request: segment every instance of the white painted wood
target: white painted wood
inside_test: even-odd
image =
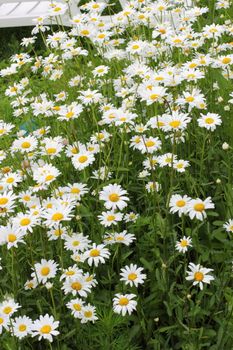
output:
[[[53,1],[49,0],[0,0],[0,28],[8,27],[27,26],[32,26],[33,22],[32,20],[38,17],[47,16],[49,4]],[[72,16],[80,13],[78,6],[80,0],[70,0],[69,4]],[[71,26],[69,15],[65,14],[62,18],[63,24],[67,26]],[[54,17],[52,21],[48,18],[47,23],[45,20],[45,24],[50,24],[52,23],[57,24]],[[122,8],[124,8],[127,2],[126,0],[119,0]],[[107,22],[110,20],[111,16],[102,16],[103,20]],[[192,0],[187,0],[187,1],[191,7]],[[99,0],[107,2],[110,0]],[[61,2],[63,1],[56,0],[56,2]]]

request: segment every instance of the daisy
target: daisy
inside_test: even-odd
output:
[[[21,339],[28,335],[30,335],[32,331],[33,322],[32,321],[29,317],[25,316],[21,316],[15,318],[12,323],[13,333],[17,338]]]
[[[123,214],[118,212],[118,213],[114,211],[108,211],[106,212],[102,212],[101,215],[98,215],[98,218],[100,222],[103,226],[108,227],[112,225],[116,225],[118,222],[122,221],[123,217]]]
[[[91,290],[91,285],[87,282],[86,281],[84,277],[80,275],[80,276],[73,277],[69,278],[66,278],[61,289],[64,290],[65,295],[69,293],[70,293],[74,296],[78,295],[77,294],[82,297],[86,298],[89,292],[90,294]]]
[[[223,226],[226,230],[228,232],[232,232],[233,234],[233,219],[230,219],[230,220],[223,225]]]
[[[176,250],[178,250],[180,252],[185,253],[188,249],[188,247],[192,247],[192,241],[191,237],[187,236],[189,237],[183,236],[183,238],[176,242]]]
[[[52,227],[56,226],[62,222],[71,220],[72,216],[73,216],[72,213],[73,207],[69,205],[67,206],[62,205],[62,204],[57,203],[51,208],[47,208],[42,214],[42,218],[46,219],[45,220],[45,225]]]
[[[94,155],[91,152],[87,151],[83,151],[85,150],[81,151],[76,155],[75,154],[72,158],[72,163],[76,170],[82,170],[91,164],[95,161]]]
[[[31,232],[33,231],[34,226],[36,226],[38,222],[38,218],[29,211],[25,213],[19,212],[16,217],[13,218],[13,225],[17,228],[24,232],[28,231]]]
[[[38,285],[37,279],[35,277],[34,279],[28,280],[26,281],[24,285],[24,289],[27,290],[35,289]]]
[[[19,307],[20,308],[22,307],[11,298],[6,298],[0,305],[0,314],[6,315],[7,317],[11,317],[14,313],[18,311]]]
[[[129,212],[131,213],[126,213],[124,216],[125,223],[126,222],[136,222],[139,217],[139,216],[140,215],[133,212]]]
[[[2,231],[1,232],[1,236],[0,243],[2,242],[6,244],[7,244],[7,249],[9,249],[13,247],[18,247],[18,243],[25,243],[23,239],[25,235],[25,231],[22,231],[15,227],[16,226],[12,226],[9,224],[5,227],[1,227]]]
[[[205,209],[211,209],[215,208],[215,206],[210,197],[204,200],[204,201],[198,198],[196,199],[191,199],[188,204],[187,208],[187,212],[189,216],[191,219],[196,218],[202,221],[203,219],[207,217]]]
[[[26,137],[21,137],[13,142],[11,149],[12,152],[20,151],[22,153],[28,153],[34,151],[37,147],[38,142],[36,138],[32,136],[28,136]]]
[[[73,252],[82,252],[88,248],[90,241],[90,240],[81,233],[72,233],[72,235],[71,236],[67,235],[68,234],[63,235],[64,243],[64,245],[67,250],[71,250]]]
[[[100,263],[105,263],[105,259],[108,259],[110,255],[110,253],[108,249],[107,248],[106,249],[104,244],[96,245],[94,242],[92,246],[92,247],[84,253],[84,258],[86,261],[86,258],[89,265],[90,266],[92,266],[93,264],[97,267],[99,264]]]
[[[199,264],[195,265],[194,263],[189,263],[189,267],[190,271],[187,271],[188,275],[185,279],[189,281],[194,280],[193,285],[199,285],[199,286],[202,291],[203,287],[203,283],[211,284],[210,283],[210,281],[214,280],[214,277],[208,274],[214,270],[212,269],[208,269],[203,267]]]
[[[107,209],[111,209],[114,210],[118,208],[120,210],[124,209],[127,205],[127,201],[130,199],[126,196],[127,192],[126,190],[123,190],[121,186],[116,184],[111,184],[102,188],[104,189],[100,192],[99,196],[100,200],[101,200],[105,201],[104,205]]]
[[[182,196],[178,194],[176,194],[171,196],[169,204],[170,212],[173,214],[177,212],[180,218],[182,215],[182,214],[186,214],[188,209],[188,205],[191,199],[191,198],[186,195]]]
[[[68,184],[66,188],[67,192],[68,193],[73,197],[77,199],[78,200],[80,200],[83,195],[87,193],[88,193],[88,189],[86,184],[80,183],[74,183],[72,184]]]
[[[15,172],[11,172],[9,173],[4,175],[1,180],[1,184],[7,186],[7,188],[12,189],[13,187],[17,187],[18,185],[22,180],[22,176]]]
[[[125,266],[125,267],[121,269],[121,273],[119,274],[123,277],[119,280],[124,281],[127,286],[129,284],[131,287],[134,286],[138,287],[139,284],[143,284],[146,277],[146,275],[142,273],[143,269],[143,268],[136,266],[138,265],[130,264],[129,266]]]
[[[84,305],[84,301],[83,300],[79,298],[77,298],[70,300],[71,301],[66,304],[66,305],[68,309],[70,309],[72,314],[75,318],[79,318],[79,320],[82,316],[81,315],[82,309]]]
[[[41,259],[41,261],[40,263],[36,263],[33,268],[34,272],[31,274],[32,278],[36,278],[38,280],[39,284],[40,282],[44,284],[49,280],[47,279],[53,278],[57,275],[56,274],[58,268],[58,264],[53,260],[51,260]]]
[[[77,278],[82,277],[82,275],[83,271],[76,266],[78,265],[74,265],[67,268],[68,269],[63,270],[63,272],[60,278],[60,281],[64,280],[62,279],[73,278]]]
[[[7,331],[9,328],[10,318],[5,314],[0,313],[0,334],[2,334],[4,327]]]
[[[39,319],[34,321],[32,328],[32,332],[33,330],[32,336],[39,336],[39,340],[43,339],[47,339],[50,342],[54,341],[53,340],[53,336],[56,336],[61,333],[60,332],[56,330],[59,326],[59,321],[55,321],[53,316],[49,316],[48,314],[44,315],[45,316],[40,315]]]
[[[130,316],[131,314],[135,309],[136,311],[137,302],[132,299],[136,297],[136,295],[134,294],[121,294],[117,293],[114,298],[113,301],[113,308],[114,312],[118,314],[122,314],[124,317],[128,311]]]
[[[158,86],[154,87],[153,85],[150,89],[148,89],[143,85],[141,86],[140,86],[138,91],[142,101],[146,101],[147,105],[150,105],[156,102],[161,102],[166,95],[166,89],[162,87]]]
[[[197,119],[198,123],[199,126],[202,127],[206,128],[208,130],[213,131],[217,128],[215,127],[222,124],[222,122],[221,118],[218,114],[214,113],[207,113],[207,115],[205,115],[201,114],[201,118]]]
[[[96,308],[93,306],[89,304],[83,306],[81,311],[80,320],[81,318],[81,323],[86,323],[90,321],[94,323],[98,318],[96,315]]]
[[[177,170],[177,172],[183,173],[188,166],[190,166],[189,162],[184,160],[177,160],[179,161],[175,161],[173,165],[173,168]]]
[[[158,192],[161,189],[161,185],[157,182],[155,182],[151,181],[147,183],[145,187],[148,193]]]

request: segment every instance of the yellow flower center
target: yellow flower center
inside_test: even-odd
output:
[[[154,101],[158,99],[159,95],[157,94],[151,94],[150,97],[150,99]]]
[[[124,306],[128,305],[129,301],[128,298],[125,297],[121,297],[119,300],[119,304],[120,306]]]
[[[140,48],[140,46],[136,44],[132,46],[132,50],[133,48],[135,50]]]
[[[43,334],[49,334],[50,333],[52,329],[50,325],[43,325],[45,326],[41,327],[40,332]]]
[[[128,280],[134,281],[137,277],[137,274],[135,273],[130,273],[128,276]]]
[[[182,248],[183,247],[187,247],[188,245],[188,241],[186,240],[181,240],[180,244]]]
[[[7,315],[11,313],[12,311],[12,307],[8,306],[7,306],[3,309],[3,313],[7,314]]]
[[[25,201],[30,201],[30,196],[26,195],[23,197],[24,202]]]
[[[199,272],[195,272],[194,277],[195,280],[199,282],[203,280],[204,278],[204,274],[202,272],[198,271]]]
[[[208,124],[213,124],[214,123],[214,119],[210,117],[209,117],[205,119],[205,122]]]
[[[73,305],[74,309],[77,311],[81,311],[81,305],[76,303],[74,304]]]
[[[80,193],[80,189],[78,188],[72,188],[71,191],[72,194],[79,194]]]
[[[8,202],[8,198],[3,197],[1,198],[0,199],[0,206],[3,205],[7,204]]]
[[[88,157],[84,155],[85,156],[80,156],[79,159],[80,164],[81,163],[85,163],[88,159]]]
[[[47,276],[49,274],[50,270],[50,268],[46,266],[44,267],[42,267],[41,272],[42,277],[43,276]]]
[[[124,237],[123,236],[120,236],[116,237],[116,240],[119,241],[123,241],[124,239]]]
[[[6,181],[8,183],[13,183],[14,182],[14,178],[13,177],[9,177]]]
[[[20,220],[20,225],[22,226],[26,226],[30,224],[31,222],[32,221],[28,218],[24,218]]]
[[[186,102],[193,102],[194,101],[194,97],[192,96],[187,97],[185,98]]]
[[[89,35],[90,34],[89,30],[85,30],[85,29],[81,31],[80,34],[83,35]]]
[[[66,113],[66,117],[68,118],[72,118],[74,116],[74,112],[70,111],[71,112]]]
[[[79,246],[80,242],[81,241],[75,240],[77,241],[73,241],[72,245],[75,246]]]
[[[45,181],[50,181],[54,179],[54,176],[52,175],[48,175],[45,177]]]
[[[61,213],[54,213],[52,217],[52,220],[55,221],[59,221],[63,219],[64,217],[65,216]]]
[[[176,203],[177,206],[180,207],[184,207],[186,203],[184,200],[178,200]]]
[[[109,222],[114,220],[115,218],[115,216],[114,215],[110,215],[107,217],[107,221],[109,221]]]
[[[4,319],[0,317],[0,326],[4,321]]]
[[[111,202],[115,202],[119,201],[120,198],[118,194],[117,193],[113,193],[109,195],[109,199]]]
[[[226,57],[222,59],[222,63],[225,64],[227,64],[231,62],[231,58],[230,57]]]
[[[90,251],[90,256],[93,257],[98,257],[100,254],[100,250],[95,248]]]
[[[169,124],[172,128],[176,128],[180,126],[181,122],[177,120],[173,120],[175,121],[171,121]]]
[[[92,311],[85,311],[84,314],[85,317],[88,318],[92,317],[93,314]]]
[[[47,154],[52,154],[56,153],[56,148],[49,148],[46,150]]]
[[[151,140],[149,140],[145,142],[146,147],[153,147],[155,144],[155,142]]]
[[[74,282],[71,284],[71,288],[77,291],[78,291],[82,289],[82,284],[78,282]]]
[[[71,276],[75,274],[76,273],[72,270],[68,271],[66,273],[67,276]]]
[[[15,234],[12,233],[8,235],[8,242],[9,242],[13,243],[17,238]]]
[[[22,143],[21,146],[22,148],[27,149],[31,147],[31,143],[26,141]]]
[[[19,330],[19,331],[23,332],[27,329],[26,325],[22,324],[21,325],[20,324],[18,328]]]
[[[196,204],[194,206],[194,210],[200,212],[201,212],[205,209],[205,205],[201,203]]]

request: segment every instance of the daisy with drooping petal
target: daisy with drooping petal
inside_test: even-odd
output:
[[[192,241],[191,237],[189,237],[183,236],[183,238],[176,242],[176,250],[178,250],[180,252],[185,253],[188,249],[188,247],[192,247]]]
[[[110,253],[108,249],[107,248],[106,249],[104,244],[96,245],[94,242],[92,246],[92,247],[84,253],[84,259],[87,259],[88,264],[91,266],[94,264],[94,266],[98,266],[100,262],[101,263],[105,263],[105,259],[108,259],[110,255]]]
[[[119,280],[124,281],[127,286],[129,284],[131,287],[135,285],[137,288],[139,284],[143,284],[146,277],[146,275],[142,273],[143,269],[144,268],[138,267],[138,266],[134,264],[130,264],[129,266],[125,266],[125,267],[121,269],[121,273],[119,274],[123,277]]]
[[[117,293],[114,298],[113,301],[113,308],[114,312],[118,314],[122,314],[124,317],[128,311],[129,315],[135,310],[136,310],[137,302],[134,300],[133,299],[137,296],[134,294],[121,294]]]
[[[195,265],[194,263],[189,263],[189,267],[190,271],[187,271],[188,275],[186,278],[186,280],[190,281],[194,280],[193,285],[199,285],[199,286],[202,291],[203,287],[203,283],[211,284],[210,283],[210,281],[214,280],[214,277],[208,273],[213,271],[213,269],[210,269],[202,267],[200,264]]]
[[[215,206],[210,197],[209,197],[204,200],[204,201],[200,199],[199,198],[190,200],[187,207],[187,212],[189,216],[191,219],[196,218],[201,221],[205,218],[207,217],[206,210],[207,209],[211,209],[215,208]]]
[[[108,209],[112,209],[114,210],[118,208],[120,210],[124,209],[127,205],[127,201],[130,199],[126,196],[127,192],[127,191],[123,189],[120,185],[116,184],[111,184],[102,188],[104,189],[101,191],[99,196],[100,200],[101,200],[105,201],[104,206]]]
[[[33,331],[32,336],[39,336],[39,340],[43,339],[47,339],[50,342],[54,341],[53,340],[53,336],[56,336],[61,333],[60,332],[56,330],[59,326],[59,321],[55,321],[53,316],[49,316],[48,314],[44,315],[40,315],[39,319],[33,322],[32,331]]]

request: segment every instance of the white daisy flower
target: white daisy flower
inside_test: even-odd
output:
[[[121,269],[121,273],[119,274],[123,277],[119,280],[124,281],[127,286],[129,284],[131,287],[134,286],[138,287],[139,284],[143,284],[146,277],[146,275],[142,273],[143,269],[144,268],[138,267],[138,266],[134,264],[130,264],[129,266],[125,266],[125,267]]]
[[[136,310],[137,302],[132,299],[136,297],[136,295],[134,294],[118,294],[120,293],[116,294],[113,300],[113,308],[114,312],[118,314],[122,314],[124,317],[128,311],[129,315],[135,310]]]
[[[201,221],[208,216],[206,214],[206,209],[211,209],[215,208],[215,206],[210,197],[204,200],[204,201],[200,199],[199,198],[190,200],[187,207],[187,212],[189,216],[191,219],[196,218]]]
[[[188,249],[188,247],[192,247],[192,241],[191,237],[187,236],[189,237],[183,236],[184,237],[180,239],[180,240],[176,242],[176,250],[178,250],[180,252],[185,253]]]
[[[199,264],[195,265],[194,263],[189,263],[189,267],[190,271],[187,271],[188,275],[185,279],[190,281],[193,280],[193,285],[199,285],[199,286],[202,291],[203,287],[203,283],[211,284],[210,283],[210,281],[214,280],[214,277],[210,275],[208,275],[208,273],[213,271],[213,269],[208,269],[203,267]]]
[[[99,265],[99,263],[105,263],[105,259],[108,259],[110,255],[110,253],[108,249],[107,248],[106,249],[104,244],[96,245],[94,242],[92,246],[92,247],[84,253],[84,259],[87,260],[88,263],[91,267],[94,263],[95,267]]]
[[[130,199],[126,196],[127,192],[127,191],[123,189],[120,185],[116,184],[111,184],[109,185],[102,188],[104,189],[100,192],[99,196],[100,200],[101,200],[105,201],[104,206],[108,209],[112,209],[114,210],[118,208],[120,210],[124,209],[127,205],[127,201]]]
[[[54,341],[53,340],[53,336],[56,336],[61,333],[60,332],[56,330],[59,326],[59,321],[55,321],[53,316],[49,316],[48,314],[44,315],[40,315],[39,319],[34,321],[32,328],[32,332],[33,330],[32,336],[39,336],[39,340],[44,339],[48,340],[50,342]]]

